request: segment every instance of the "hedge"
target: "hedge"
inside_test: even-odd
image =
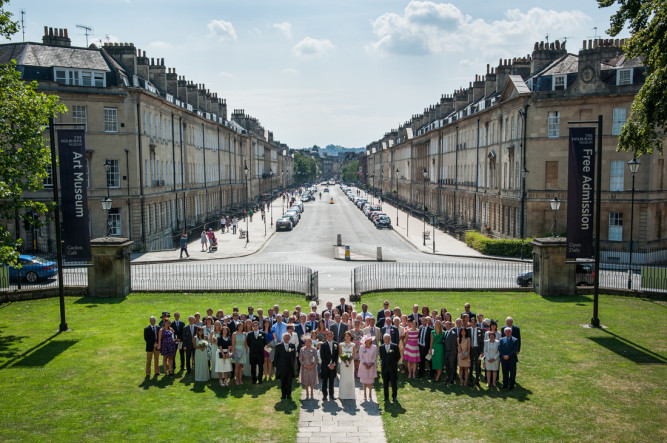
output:
[[[521,258],[521,245],[522,243],[520,239],[493,239],[486,236],[479,232],[473,231],[468,231],[465,235],[465,241],[467,245],[485,255]],[[524,241],[524,258],[532,256],[532,238],[526,238]]]

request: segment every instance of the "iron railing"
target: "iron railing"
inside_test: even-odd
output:
[[[0,273],[0,292],[21,291],[30,291],[48,288],[58,288],[58,283],[57,274],[51,277],[45,278],[40,278],[36,283],[29,283],[25,280],[26,274],[30,270],[26,268],[20,269],[21,280],[20,285],[18,279],[14,278],[8,279],[9,275],[9,271],[8,267],[4,267],[8,273]],[[88,284],[88,269],[92,264],[85,262],[66,262],[63,267],[63,285],[66,287],[86,287]]]

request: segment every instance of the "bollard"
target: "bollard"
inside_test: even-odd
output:
[[[337,234],[337,246],[342,246],[342,236],[341,234]]]
[[[350,261],[350,248],[349,246],[345,246],[345,259],[346,261]]]
[[[381,262],[382,260],[382,248],[383,247],[379,246],[377,248],[377,261]]]

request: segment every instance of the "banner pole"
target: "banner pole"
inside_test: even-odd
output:
[[[53,195],[56,243],[57,255],[58,277],[58,287],[60,307],[60,320],[59,331],[63,332],[68,330],[68,326],[66,321],[64,296],[63,275],[62,245],[61,234],[61,228],[58,181],[58,171],[56,159],[55,138],[55,132],[54,119],[50,117],[49,124],[51,158],[51,162],[53,189]]]
[[[596,216],[595,223],[595,237],[594,266],[595,270],[594,281],[594,294],[593,317],[591,320],[591,327],[600,328],[600,321],[598,316],[599,296],[600,258],[600,241],[601,219],[601,214],[602,162],[602,138],[603,116],[599,114],[598,119],[598,152],[597,163],[595,209]]]

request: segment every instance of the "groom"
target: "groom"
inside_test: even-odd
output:
[[[338,344],[333,341],[334,335],[332,331],[328,331],[326,334],[326,341],[320,345],[321,371],[321,380],[323,396],[323,400],[327,401],[327,393],[329,393],[331,399],[335,401],[334,390],[334,382],[336,375],[336,366],[338,361],[339,353]]]
[[[384,402],[388,401],[389,397],[389,383],[391,383],[392,391],[392,400],[396,402],[397,396],[398,362],[400,359],[399,346],[391,342],[391,336],[389,333],[385,333],[383,337],[384,343],[380,347],[381,374],[382,374],[384,393]]]
[[[283,335],[283,342],[275,346],[274,364],[276,368],[276,376],[281,380],[281,399],[287,399],[291,398],[292,387],[292,383],[294,375],[294,367],[296,363],[296,350],[295,345],[290,343],[291,336],[288,332]]]

